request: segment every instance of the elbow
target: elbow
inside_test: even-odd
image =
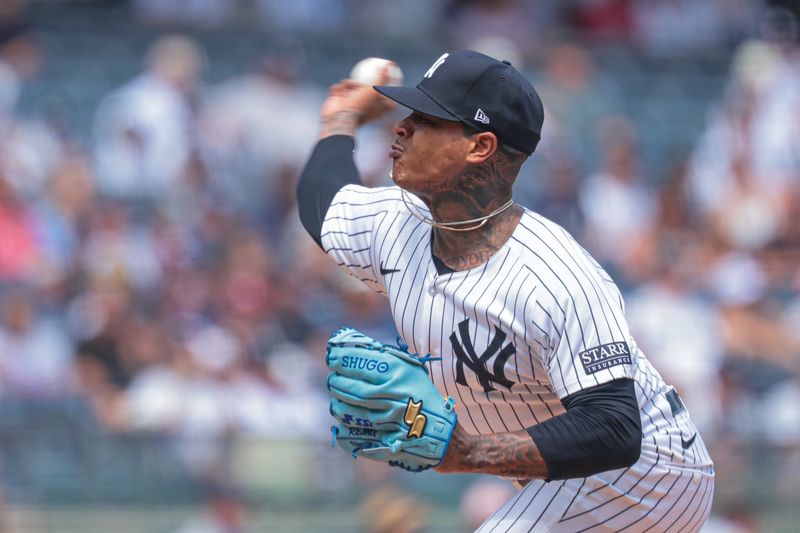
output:
[[[619,461],[618,468],[626,468],[631,466],[639,460],[641,454],[642,442],[642,433],[641,420],[637,413],[630,413],[630,417],[625,417],[620,420],[621,426],[619,446],[617,454],[615,454]]]
[[[641,453],[641,447],[642,441],[640,432],[632,433],[624,441],[618,456],[621,464],[617,468],[626,468],[632,466],[639,460]]]
[[[595,463],[596,467],[592,474],[601,472],[626,468],[630,467],[638,461],[641,454],[641,435],[627,437],[616,443],[615,447],[607,449],[607,455],[604,461],[600,460]]]
[[[309,200],[313,195],[313,189],[309,183],[309,178],[307,175],[307,170],[304,170],[297,182],[295,186],[295,199],[298,208],[301,214],[306,211],[309,204]]]

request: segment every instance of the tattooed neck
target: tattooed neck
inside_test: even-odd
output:
[[[507,242],[520,220],[523,212],[522,207],[514,205],[490,220],[481,228],[467,232],[454,232],[437,228],[434,229],[433,246],[433,254],[447,266],[455,271],[466,270],[476,267],[485,263]]]
[[[361,117],[360,113],[353,111],[342,111],[329,116],[323,117],[319,138],[320,139],[335,135],[343,135],[354,136],[359,124]]]
[[[459,176],[443,181],[426,201],[435,220],[441,222],[467,220],[485,216],[503,205],[511,198],[511,187],[517,169],[506,168],[506,159],[499,157],[480,165],[469,167]],[[515,205],[487,221],[483,227],[471,231],[457,232],[436,228],[434,232],[433,252],[445,265],[454,270],[466,270],[485,263],[510,237],[522,216],[523,210],[520,206]]]

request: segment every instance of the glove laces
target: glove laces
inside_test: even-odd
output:
[[[431,353],[421,356],[418,354],[413,354],[409,352],[409,345],[403,341],[399,334],[396,338],[397,347],[404,352],[410,355],[416,359],[420,362],[424,364],[433,361],[438,361],[442,360],[442,357],[436,357],[430,354]]]

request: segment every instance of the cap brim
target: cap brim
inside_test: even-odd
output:
[[[417,87],[393,86],[374,86],[373,88],[378,92],[403,106],[418,112],[448,121],[461,121],[458,117],[449,112]]]

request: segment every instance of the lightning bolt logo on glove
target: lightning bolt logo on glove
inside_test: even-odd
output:
[[[404,417],[404,422],[409,426],[409,430],[407,434],[407,438],[418,438],[422,437],[427,421],[426,415],[420,413],[422,406],[422,401],[414,402],[413,398],[409,398]]]

